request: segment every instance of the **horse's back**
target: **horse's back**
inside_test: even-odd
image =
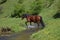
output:
[[[30,15],[32,16],[28,16],[27,19],[29,21],[34,21],[32,22],[39,21],[40,21],[41,17],[37,15]]]

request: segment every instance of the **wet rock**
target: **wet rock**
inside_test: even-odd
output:
[[[12,32],[11,28],[8,27],[4,28],[4,27],[0,29],[0,36],[11,36],[9,35],[13,33]]]
[[[1,33],[10,33],[12,31],[11,28],[7,27],[8,28],[1,28]]]

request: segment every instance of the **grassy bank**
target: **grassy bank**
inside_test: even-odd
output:
[[[5,27],[10,27],[13,31],[18,32],[25,29],[24,20],[22,22],[20,18],[1,18],[0,21],[0,28]]]

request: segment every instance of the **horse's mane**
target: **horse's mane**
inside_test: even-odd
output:
[[[30,14],[26,13],[22,15],[26,18],[28,16],[34,16],[38,14]]]

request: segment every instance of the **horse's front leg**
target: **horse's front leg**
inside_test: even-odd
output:
[[[25,23],[27,27],[27,30],[28,28],[27,22],[28,24],[27,20]]]

